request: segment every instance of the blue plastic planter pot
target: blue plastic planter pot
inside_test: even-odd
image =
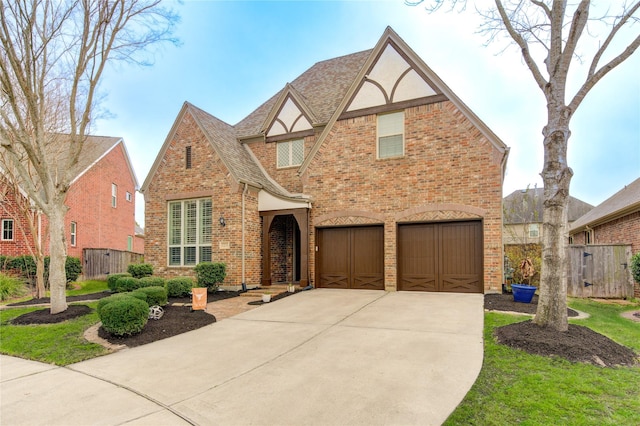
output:
[[[511,286],[515,302],[530,303],[536,291],[537,287],[528,285],[520,284],[512,284]]]

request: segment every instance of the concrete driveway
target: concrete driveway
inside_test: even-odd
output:
[[[1,399],[0,424],[5,425],[48,424],[71,425],[125,424],[130,425],[315,425],[440,424],[454,410],[476,379],[482,365],[483,296],[478,294],[421,293],[318,289],[294,295],[189,333],[62,368],[4,356],[0,357]]]

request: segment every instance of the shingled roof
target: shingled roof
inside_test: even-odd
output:
[[[319,62],[314,65],[242,120],[235,126],[238,138],[242,139],[259,136],[264,129],[266,119],[275,106],[283,91],[288,90],[288,85],[295,90],[317,121],[312,125],[325,125],[336,110],[364,64],[371,53],[371,50],[360,52]]]
[[[542,223],[543,213],[544,188],[527,189],[516,190],[503,199],[504,212],[504,224],[509,225],[527,223]],[[572,222],[591,210],[593,206],[570,195],[568,207],[568,221]]]
[[[584,215],[573,223],[570,232],[573,233],[584,230],[588,226],[593,227],[640,210],[640,178],[638,178]]]

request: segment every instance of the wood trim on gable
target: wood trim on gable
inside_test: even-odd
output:
[[[449,100],[446,95],[442,94],[405,101],[383,105],[351,111],[344,111],[338,118],[338,120],[342,120],[356,117],[383,113],[395,110],[401,110],[418,106],[438,103],[447,101]]]

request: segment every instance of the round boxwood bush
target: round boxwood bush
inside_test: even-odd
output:
[[[118,300],[122,300],[124,298],[132,298],[131,293],[117,293],[112,295],[98,300],[96,311],[99,316],[103,307],[110,303]]]
[[[152,287],[146,287],[138,289],[136,292],[137,293],[141,292],[146,294],[147,299],[146,300],[149,306],[164,306],[168,304],[168,299],[167,290],[163,287],[157,286]]]
[[[147,263],[133,263],[128,265],[127,272],[131,274],[135,278],[140,278],[153,275],[153,268],[151,264]]]
[[[165,287],[166,281],[164,278],[155,276],[145,276],[147,277],[140,278],[139,285],[140,283],[140,288],[149,287],[154,287],[156,286]]]
[[[125,294],[127,294],[138,299],[148,302],[148,297],[146,293],[141,291],[138,289],[136,290],[128,293]]]
[[[140,287],[139,284],[139,279],[131,277],[120,277],[116,282],[116,292],[128,292],[136,290]]]
[[[145,302],[134,297],[123,297],[122,299],[113,301],[107,304],[100,310],[99,314],[102,326],[106,331],[115,336],[125,336],[140,333],[148,321],[149,309],[149,305]]]
[[[226,276],[226,264],[219,262],[214,263],[212,262],[200,262],[194,269],[196,274],[198,287],[207,287],[210,292],[214,292],[218,290],[219,284],[223,282]]]
[[[114,274],[108,275],[107,280],[107,284],[108,288],[113,292],[116,292],[117,286],[117,280],[124,277],[131,277],[131,274],[127,273],[116,273],[118,274]]]
[[[631,263],[631,267],[632,273],[634,280],[638,283],[640,283],[640,252],[639,252],[632,256]]]
[[[175,277],[177,278],[172,278],[167,281],[166,285],[168,297],[184,297],[189,295],[194,285],[194,280],[189,277]]]

